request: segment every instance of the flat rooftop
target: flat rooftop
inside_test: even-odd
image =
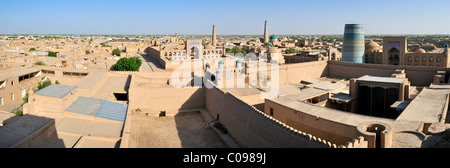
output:
[[[332,121],[338,122],[354,126],[356,127],[359,123],[374,121],[379,121],[384,122],[389,124],[394,122],[394,120],[370,116],[361,115],[359,114],[342,111],[324,107],[311,104],[300,101],[303,98],[321,94],[328,92],[323,90],[317,89],[313,89],[304,95],[303,96],[304,92],[297,93],[276,98],[269,100],[276,103],[295,110]]]
[[[447,109],[445,107],[447,103],[448,94],[450,94],[450,89],[441,89],[423,88],[420,94],[413,100],[411,102],[397,119],[397,120],[418,121],[429,123],[440,122],[441,119],[444,112],[447,112]]]
[[[36,92],[35,95],[38,95],[51,97],[62,98],[69,94],[70,93],[75,89],[78,87],[76,86],[61,85],[55,84],[53,84],[49,86]]]
[[[338,82],[324,81],[320,81],[318,82],[306,85],[306,87],[310,87],[314,88],[319,89],[330,91],[331,91],[343,88],[347,86],[347,84],[345,83]]]
[[[318,96],[323,95],[328,93],[328,91],[322,90],[321,89],[309,88],[310,89],[305,89],[301,91],[303,92],[298,92],[291,94],[283,96],[277,97],[279,98],[275,98],[272,100],[282,104],[289,103],[295,101],[299,102],[302,100],[312,98]]]
[[[387,77],[382,77],[366,75],[356,79],[359,81],[377,82],[384,83],[392,83],[399,84],[404,82],[408,78],[403,78]]]
[[[40,70],[36,68],[15,68],[17,69],[13,69],[5,71],[1,71],[0,74],[0,81],[6,80],[8,78],[12,77],[19,76],[35,72],[39,72]]]
[[[72,103],[69,107],[65,109],[65,111],[70,112],[87,115],[90,115],[98,117],[116,121],[123,122],[125,121],[126,113],[128,106],[127,104],[117,103],[119,102],[106,101],[106,100],[84,97],[80,97]]]

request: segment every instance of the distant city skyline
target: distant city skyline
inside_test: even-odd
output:
[[[353,0],[341,1],[322,0],[314,1],[291,1],[287,0],[271,1],[264,0],[254,1],[203,1],[199,0],[187,1],[176,1],[172,0],[160,1],[134,0],[125,1],[111,0],[69,0],[65,1],[43,0],[38,1],[24,0],[17,0],[13,1],[3,1],[0,6],[0,34],[117,34],[160,35],[167,34],[172,35],[176,33],[180,35],[210,35],[212,30],[212,24],[217,26],[217,35],[264,35],[264,20],[268,21],[269,34],[284,35],[299,35],[318,34],[343,35],[344,25],[350,23],[364,24],[364,32],[368,35],[387,34],[450,34],[450,25],[448,21],[450,1],[430,0],[426,1],[410,0],[403,0],[389,1],[385,0],[371,1],[357,1]]]

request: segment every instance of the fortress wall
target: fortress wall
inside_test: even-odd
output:
[[[101,87],[108,79],[108,77],[107,73],[103,73],[102,75],[99,75],[91,73],[87,76],[76,85],[80,88],[77,88],[78,91],[79,89],[80,96],[88,97],[92,97]],[[87,83],[91,84],[90,85],[86,87],[81,86]],[[89,76],[92,75],[93,75],[93,77]],[[86,81],[87,80],[89,81]]]
[[[129,109],[134,110],[138,108],[142,110],[142,111],[158,113],[158,115],[160,111],[166,111],[167,115],[173,115],[177,114],[179,110],[193,109],[198,108],[203,108],[205,105],[205,94],[203,88],[194,87],[178,89],[179,88],[167,87],[155,88],[130,86],[129,91]]]
[[[357,137],[357,126],[349,125],[344,122],[338,122],[323,118],[290,108],[272,101],[266,98],[265,103],[265,111],[268,115],[270,111],[269,107],[273,109],[273,117],[290,126],[296,129],[301,130],[307,133],[311,134],[315,136],[329,141],[338,145],[344,145],[348,142]],[[311,109],[304,109],[307,110],[313,110]]]
[[[49,121],[44,125],[36,131],[27,137],[16,144],[11,147],[13,148],[35,148],[39,145],[46,141],[50,139],[52,135],[56,133],[55,120],[54,121],[53,119]]]
[[[147,55],[154,57],[167,71],[166,62],[168,60],[162,60],[164,59],[160,57],[160,51],[152,47],[148,47],[145,49],[145,53],[149,54]]]
[[[254,148],[261,147],[283,147],[287,148],[291,147],[304,148],[318,148],[337,147],[337,145],[301,131],[288,126],[285,124],[267,115],[236,97],[215,87],[210,89],[205,89],[205,104],[208,111],[214,118],[219,115],[219,121],[228,131],[231,137],[242,147]]]
[[[328,61],[328,72],[329,76],[349,79],[352,78],[358,78],[364,75],[368,75],[389,77],[393,74],[396,69],[405,69],[406,76],[411,83],[411,85],[420,86],[427,86],[433,82],[433,76],[439,71],[447,71],[448,74],[449,69],[447,68],[408,66],[380,65],[382,64],[365,64],[353,63],[337,61]]]
[[[303,79],[318,78],[328,76],[328,66],[327,61],[316,61],[312,62],[309,62],[292,64],[288,64],[280,65],[280,74],[279,78],[280,82],[280,85],[291,84],[299,84]]]

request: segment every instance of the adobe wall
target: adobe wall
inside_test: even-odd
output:
[[[293,109],[279,104],[268,99],[266,99],[264,105],[265,103],[265,113],[269,114],[271,107],[273,110],[273,117],[290,126],[296,129],[298,129],[315,136],[329,141],[338,145],[343,145],[347,142],[358,136],[357,131],[357,127],[353,125],[349,125],[344,122],[337,122],[313,115],[300,111],[302,109]]]
[[[279,85],[294,84],[299,84],[303,79],[307,79],[324,77],[329,75],[328,65],[327,61],[313,61],[315,62],[310,62],[291,64],[284,64],[279,66]],[[270,74],[270,72],[267,73]]]
[[[150,56],[154,57],[160,64],[161,65],[166,69],[164,70],[168,70],[168,68],[166,66],[166,61],[168,61],[160,57],[161,54],[160,51],[152,47],[148,47],[145,49],[145,53],[146,53]]]
[[[32,113],[44,112],[61,113],[75,101],[79,96],[78,89],[76,89],[64,97],[62,98],[51,97],[33,94],[32,93],[31,95],[29,91],[29,102],[24,105],[24,114],[29,113],[34,114]]]
[[[247,104],[238,98],[215,87],[214,88],[205,90],[206,110],[215,118],[219,115],[219,121],[228,131],[230,135],[241,147],[250,148],[256,148],[260,147],[267,148],[271,147],[288,148],[292,147],[297,148],[319,148],[338,147],[337,145],[327,141],[293,128],[271,117],[266,115],[252,106]],[[348,147],[364,147],[364,145],[360,145],[360,141],[352,139],[352,143],[347,143]],[[361,144],[365,141],[362,139]],[[343,148],[347,146],[339,146]]]
[[[41,80],[42,76],[32,78],[19,82],[19,78],[18,76],[16,77],[9,78],[6,80],[6,87],[0,89],[0,98],[3,98],[3,106],[1,106],[1,107],[10,105],[14,103],[18,103],[23,101],[22,94],[22,89],[26,90],[26,91],[30,90],[30,86],[33,89],[38,85]],[[11,100],[11,94],[14,94],[14,100]],[[13,85],[11,85],[11,82],[13,82]]]
[[[352,78],[358,78],[364,75],[380,76],[389,77],[393,74],[396,69],[405,69],[406,77],[411,83],[411,85],[418,86],[427,86],[433,82],[433,76],[439,71],[447,71],[448,74],[448,68],[425,67],[413,66],[403,66],[405,65],[397,66],[392,65],[370,64],[363,64],[346,62],[336,61],[328,61],[328,72],[329,76],[333,77],[349,79]]]
[[[150,112],[155,112],[166,111],[167,115],[171,114],[175,115],[180,110],[190,109],[197,108],[201,108],[205,106],[205,97],[204,88],[196,87],[191,87],[179,89],[168,86],[169,87],[138,87],[137,84],[136,79],[143,80],[133,75],[130,83],[130,87],[128,91],[129,95],[129,109],[134,110],[138,108],[143,111]]]
[[[13,148],[36,148],[36,147],[52,137],[52,135],[56,133],[55,120],[54,121],[53,119],[49,121],[35,132],[30,135],[16,144],[11,147]]]

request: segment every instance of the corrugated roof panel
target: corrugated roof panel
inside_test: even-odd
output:
[[[125,121],[126,114],[128,106],[129,105],[115,102],[108,101],[104,101],[98,112],[96,116],[99,117],[116,121],[123,122]]]
[[[77,113],[79,114],[90,115],[115,121],[124,122],[125,120],[128,106],[129,105],[110,101],[85,97],[80,96],[77,100],[72,103],[65,111]]]
[[[99,99],[95,99],[86,97],[82,97],[80,96],[77,100],[72,103],[69,107],[64,110],[70,112],[71,112],[88,115],[96,115],[104,101],[104,100]]]
[[[40,90],[35,93],[35,95],[39,95],[51,97],[62,98],[69,94],[70,93],[75,89],[77,88],[77,86],[73,86],[63,85],[54,84],[49,86],[48,86],[43,89]]]

